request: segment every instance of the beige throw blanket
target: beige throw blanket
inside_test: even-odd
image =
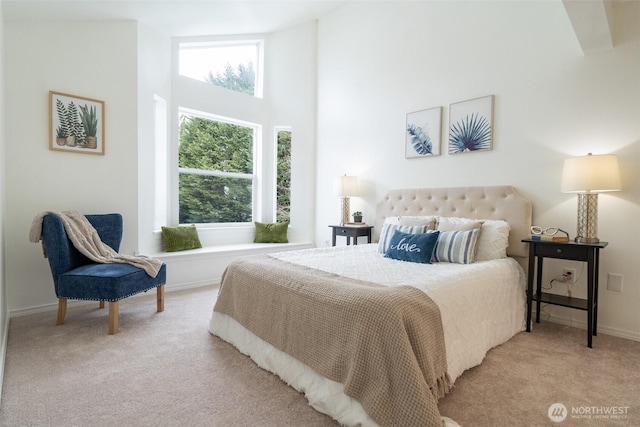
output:
[[[345,394],[357,400],[372,419],[382,426],[442,426],[436,401],[447,392],[451,386],[447,371],[444,336],[439,309],[429,297],[418,289],[406,286],[390,288],[288,263],[265,255],[235,259],[224,273],[214,311],[230,316],[260,338],[304,363],[329,379],[343,384]]]
[[[42,238],[42,222],[44,217],[48,214],[54,214],[59,216],[64,224],[65,230],[70,240],[76,249],[85,256],[95,262],[100,263],[127,263],[143,269],[150,276],[155,278],[162,266],[162,262],[160,260],[144,256],[138,256],[119,254],[109,246],[102,242],[97,232],[84,215],[76,211],[66,211],[62,212],[42,212],[35,217],[32,223],[29,234],[29,241],[35,243],[39,242]]]

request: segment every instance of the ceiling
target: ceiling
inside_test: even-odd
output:
[[[144,0],[0,0],[6,22],[44,22],[48,21],[63,22],[134,20],[174,37],[181,36],[254,34],[274,32],[323,17],[352,0]],[[613,33],[612,11],[614,4],[632,0],[556,0],[562,1],[574,31],[585,54],[612,48],[614,44]]]
[[[179,1],[145,0],[2,0],[4,21],[42,22],[51,21],[66,22],[124,20],[134,20],[173,36],[221,35],[240,34],[268,33],[284,29],[322,17],[346,3],[346,1],[322,0],[185,0]]]

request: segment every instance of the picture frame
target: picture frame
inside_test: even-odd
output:
[[[104,122],[104,101],[49,90],[49,150],[62,151],[99,155],[105,155]]]
[[[455,154],[476,151],[481,151],[492,150],[493,132],[493,113],[494,95],[487,96],[450,104],[449,113],[449,135],[448,150],[449,154]]]
[[[408,113],[406,116],[405,139],[405,159],[436,156],[440,155],[441,128],[442,122],[442,107],[435,107],[429,109]]]

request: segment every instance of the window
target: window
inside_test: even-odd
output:
[[[234,35],[234,39],[179,38],[174,40],[174,62],[171,122],[172,136],[169,149],[170,173],[168,223],[179,224],[198,224],[201,231],[209,234],[212,241],[245,241],[253,231],[252,221],[276,221],[276,163],[274,159],[277,142],[276,138],[263,138],[263,127],[271,124],[273,107],[268,101],[255,99],[262,96],[263,53],[265,41],[254,38],[242,40]],[[289,198],[288,192],[280,197],[288,206]],[[287,205],[282,218],[288,218],[289,210]],[[279,128],[287,134],[288,128]],[[271,129],[268,135],[277,135]]]
[[[179,74],[183,76],[206,82],[235,91],[262,98],[261,70],[263,42],[254,40],[248,41],[184,42],[179,44]]]
[[[276,149],[277,153],[276,178],[276,222],[290,222],[290,218],[291,168],[291,130],[288,128],[276,128]]]
[[[253,221],[254,165],[254,157],[256,142],[261,129],[259,125],[242,122],[181,108],[179,120],[179,148],[178,152],[179,194],[179,223],[241,223]]]

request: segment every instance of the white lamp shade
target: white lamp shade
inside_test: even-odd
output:
[[[590,155],[566,159],[564,162],[562,180],[561,191],[565,193],[594,193],[621,190],[621,180],[617,156],[612,154],[604,155]]]
[[[334,183],[334,192],[336,196],[344,197],[357,196],[358,192],[357,177],[344,175],[337,178]]]

